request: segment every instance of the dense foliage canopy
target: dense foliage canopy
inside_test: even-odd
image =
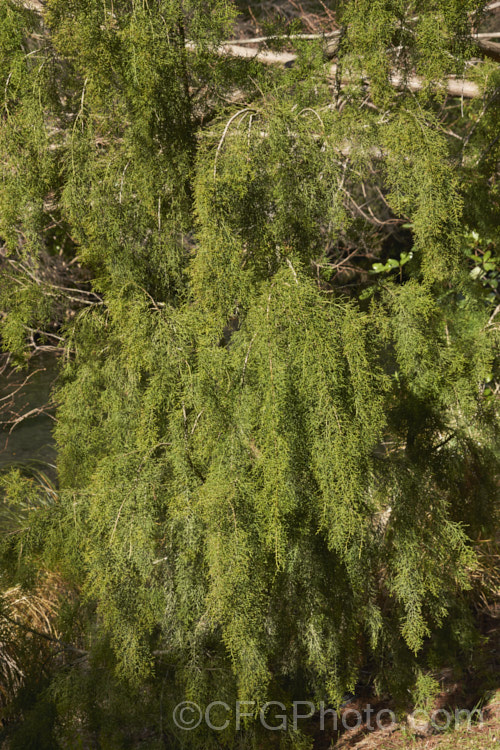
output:
[[[232,51],[220,45],[242,26],[237,7],[224,0],[48,0],[43,4],[0,0],[0,141],[1,335],[4,349],[19,367],[39,350],[60,349],[61,370],[56,389],[57,490],[18,469],[3,475],[1,590],[21,586],[33,597],[50,588],[54,611],[50,627],[14,615],[6,594],[0,606],[0,641],[14,640],[12,661],[3,665],[5,732],[11,747],[257,747],[262,726],[248,718],[244,730],[180,732],[172,722],[172,708],[184,698],[200,703],[308,699],[337,705],[368,664],[379,688],[403,699],[440,663],[469,658],[477,640],[470,601],[478,538],[495,524],[497,441],[498,259],[500,72],[471,36],[484,16],[485,0],[356,0],[331,4],[317,38],[305,38],[300,20],[260,19],[268,40]],[[304,735],[292,732],[265,740],[292,747],[310,747]],[[465,96],[452,95],[450,81],[469,87]]]

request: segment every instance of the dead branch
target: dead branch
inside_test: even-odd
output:
[[[488,57],[496,62],[500,62],[500,44],[492,42],[484,41],[481,40],[477,43],[484,56]]]
[[[260,50],[250,49],[239,43],[221,45],[213,50],[215,54],[222,56],[236,57],[254,60],[264,64],[290,66],[297,60],[297,54],[286,52],[274,52],[267,50]],[[446,88],[449,95],[467,98],[475,98],[481,95],[479,86],[474,82],[450,76],[447,81]],[[390,83],[396,88],[401,88],[405,85],[412,91],[421,90],[425,85],[425,80],[418,76],[412,76],[406,77],[399,73],[395,72],[390,76]],[[338,70],[338,66],[334,64],[329,67],[328,76],[336,80]],[[187,49],[193,51],[197,49],[197,45],[192,42],[186,42]],[[350,82],[350,78],[344,77],[341,83],[346,84]]]

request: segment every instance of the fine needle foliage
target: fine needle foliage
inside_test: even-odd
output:
[[[56,407],[57,485],[16,468],[2,475],[0,640],[10,645],[0,659],[0,699],[8,706],[0,736],[8,748],[312,748],[307,734],[294,729],[266,733],[258,712],[268,702],[301,700],[338,706],[368,667],[378,689],[403,703],[436,682],[427,675],[444,664],[468,664],[480,639],[473,618],[471,589],[480,572],[475,542],[494,534],[498,518],[498,257],[500,72],[492,59],[483,59],[472,34],[487,17],[484,0],[359,0],[322,6],[329,36],[305,39],[299,20],[261,20],[267,38],[247,58],[220,45],[250,23],[226,0],[0,0],[0,288],[2,346],[20,368],[39,349],[59,354],[60,376],[52,395]],[[211,723],[222,728],[228,715],[221,702],[249,715],[220,729],[183,731],[173,721],[173,708],[186,699],[205,707],[220,701],[211,713]],[[457,97],[449,94],[449,82],[464,77],[478,96]]]

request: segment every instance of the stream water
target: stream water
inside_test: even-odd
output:
[[[45,472],[54,475],[55,471],[55,446],[52,433],[54,424],[53,418],[45,413],[35,414],[14,425],[3,423],[0,429],[0,469],[19,464],[36,466]],[[49,403],[51,388],[57,378],[58,363],[55,355],[44,353],[35,357],[31,360],[27,371],[19,371],[7,370],[0,378],[0,400],[0,406],[4,405],[3,413],[0,411],[0,419],[14,419],[16,414],[22,415],[45,406]],[[13,392],[17,383],[21,383],[29,375],[30,379],[13,397],[12,402],[4,397]],[[7,402],[8,409],[4,408]]]

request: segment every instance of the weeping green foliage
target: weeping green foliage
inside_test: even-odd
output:
[[[182,735],[172,723],[172,708],[181,701],[254,701],[257,708],[268,700],[322,700],[337,706],[369,661],[381,687],[399,695],[415,685],[418,693],[443,638],[456,655],[469,653],[475,637],[466,597],[475,563],[473,540],[495,522],[496,406],[493,396],[498,350],[497,296],[485,263],[496,253],[495,209],[483,205],[496,194],[498,147],[492,140],[497,104],[487,63],[473,73],[484,87],[483,112],[480,103],[442,105],[444,76],[463,72],[472,20],[484,2],[352,2],[340,9],[345,31],[340,48],[338,81],[332,81],[320,43],[298,42],[296,63],[284,69],[218,55],[216,45],[229,36],[236,10],[225,2],[48,0],[43,20],[7,1],[2,4],[0,90],[7,90],[1,132],[2,341],[6,350],[22,353],[27,331],[63,337],[64,354],[57,391],[58,501],[33,513],[25,547],[7,546],[1,563],[13,581],[27,558],[57,571],[79,594],[60,610],[63,657],[53,660],[41,694],[53,709],[62,746],[90,737],[106,746],[257,747],[264,728],[250,718],[236,738],[234,724],[214,734],[205,725]],[[32,487],[16,473],[9,479],[6,508],[28,504]],[[490,254],[479,273],[471,273],[470,230],[487,241]],[[395,65],[404,77],[417,72],[425,81],[419,93],[389,83]],[[306,737],[292,732],[268,739],[294,748],[309,747]],[[461,154],[446,129],[459,117]],[[80,274],[58,284],[57,263]],[[372,261],[392,259],[383,274]]]
[[[407,73],[411,70],[425,78],[427,84],[420,96],[425,100],[435,84],[442,84],[447,74],[462,74],[464,65],[472,50],[470,36],[471,24],[479,19],[486,3],[481,0],[453,0],[445,2],[426,1],[408,2],[401,0],[358,0],[352,3],[346,3],[342,9],[341,18],[347,29],[344,64],[359,73],[366,73],[372,85],[376,103],[382,103],[386,106],[394,101],[395,94],[388,81],[395,65],[399,66],[403,57]]]

